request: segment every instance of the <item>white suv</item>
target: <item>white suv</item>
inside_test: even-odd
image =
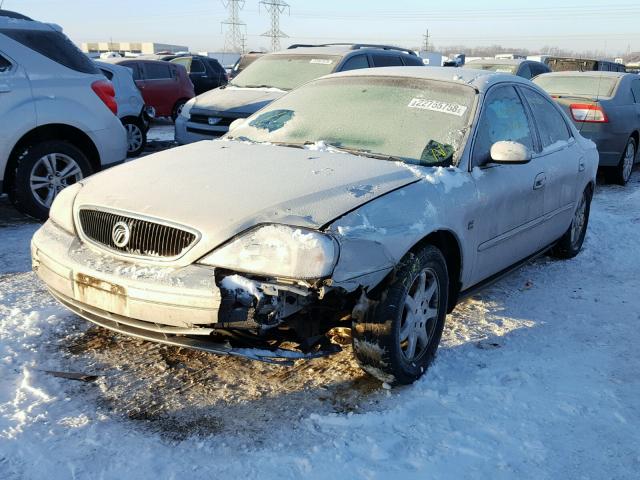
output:
[[[117,108],[113,86],[100,72],[93,62],[80,52],[57,26],[34,21],[17,13],[0,10],[0,193],[8,193],[12,201],[20,211],[40,219],[46,219],[53,199],[59,191],[91,174],[124,161],[127,151],[126,133],[116,114]]]

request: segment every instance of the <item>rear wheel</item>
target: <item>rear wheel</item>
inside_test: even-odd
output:
[[[379,379],[390,384],[410,384],[420,377],[427,369],[434,357],[442,334],[448,305],[448,275],[446,262],[441,252],[435,246],[427,245],[415,254],[409,253],[399,266],[395,275],[381,295],[380,300],[365,311],[354,313],[353,334],[354,353],[359,364],[365,371]]]
[[[28,147],[20,157],[17,164],[14,187],[11,193],[11,199],[18,210],[30,216],[44,221],[48,218],[49,210],[54,199],[61,190],[81,180],[93,172],[90,163],[84,153],[74,145],[65,141],[53,140],[55,141],[47,141]]]
[[[637,150],[636,140],[632,136],[628,141],[627,145],[618,166],[613,169],[610,174],[611,181],[620,185],[626,185],[631,175],[635,161]]]
[[[583,193],[580,201],[576,209],[571,225],[552,250],[552,254],[558,258],[565,259],[569,259],[575,257],[581,250],[586,234],[590,211],[590,206],[592,195],[591,189],[587,188]]]
[[[186,99],[182,99],[175,103],[175,105],[172,114],[172,121],[173,119],[174,123],[180,114],[186,102]]]
[[[126,155],[129,157],[137,157],[143,152],[146,146],[147,140],[146,130],[138,119],[128,118],[123,120],[123,124],[127,133],[128,150]]]

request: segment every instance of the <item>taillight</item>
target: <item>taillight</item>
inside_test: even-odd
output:
[[[115,93],[113,85],[110,81],[106,80],[99,80],[92,83],[91,87],[96,94],[113,113],[117,116],[118,109],[117,104],[115,98]]]
[[[604,110],[600,106],[592,104],[570,104],[570,110],[574,120],[578,122],[591,123],[607,123],[609,120]]]

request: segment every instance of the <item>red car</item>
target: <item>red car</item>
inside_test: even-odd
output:
[[[132,69],[134,79],[143,96],[145,104],[154,107],[156,117],[171,117],[175,120],[186,102],[195,96],[194,87],[184,66],[168,62],[133,58],[114,58],[109,61]]]

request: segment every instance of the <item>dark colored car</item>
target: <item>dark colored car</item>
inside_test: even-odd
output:
[[[528,79],[534,78],[541,74],[550,72],[551,70],[544,63],[532,60],[514,59],[480,59],[470,61],[463,66],[463,68],[468,68],[491,71],[516,75]]]
[[[227,84],[228,80],[227,73],[220,63],[215,59],[199,55],[181,55],[164,59],[175,64],[179,64],[185,67],[194,86],[195,94],[199,95],[203,93]]]
[[[599,166],[604,167],[610,181],[623,185],[627,183],[634,165],[639,160],[638,149],[640,138],[640,79],[638,75],[616,72],[558,72],[542,75],[533,81],[547,91],[568,114],[582,134],[596,143],[599,153]]]
[[[546,62],[552,72],[577,71],[602,71],[625,72],[626,70],[624,64],[604,60],[586,59],[567,57],[547,57]]]
[[[123,58],[103,59],[107,62],[129,67],[133,72],[133,77],[142,94],[145,104],[154,108],[156,116],[176,118],[187,101],[195,96],[194,87],[184,66],[168,62],[155,60]]]
[[[241,55],[232,68],[229,74],[229,80],[233,79],[236,76],[256,60],[265,54],[265,52],[249,52],[249,53]]]

